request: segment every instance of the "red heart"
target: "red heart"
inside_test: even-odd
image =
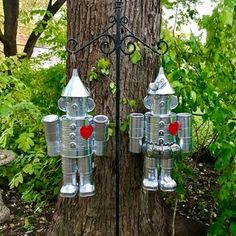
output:
[[[171,135],[176,136],[177,133],[179,129],[179,123],[177,122],[172,122],[174,123],[170,123],[168,127],[168,130]]]
[[[86,140],[88,140],[91,135],[92,135],[93,129],[92,125],[87,125],[89,126],[82,126],[80,129],[80,133],[82,137]]]

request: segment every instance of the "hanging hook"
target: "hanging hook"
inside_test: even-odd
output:
[[[160,57],[160,67],[162,67],[163,63],[162,64],[163,60],[163,56],[165,55],[161,54]]]
[[[76,57],[74,52],[72,52],[70,58],[70,59],[72,63],[72,66],[75,70],[76,66]]]

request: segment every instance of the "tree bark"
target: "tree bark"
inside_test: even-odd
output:
[[[4,25],[4,34],[3,36],[1,32],[1,41],[3,42],[4,48],[4,53],[6,57],[12,56],[17,54],[17,50],[16,39],[18,23],[17,21],[19,13],[19,0],[10,0],[12,1],[7,0],[3,0],[3,4],[5,20]]]
[[[51,226],[48,235],[59,236],[71,236],[75,235],[84,236],[88,235],[101,236],[111,236],[115,234],[115,143],[112,137],[109,143],[109,152],[108,157],[95,157],[95,167],[94,176],[96,191],[95,196],[87,198],[81,198],[78,196],[72,199],[68,199],[59,197]],[[168,209],[161,197],[159,192],[148,192],[142,190],[142,180],[143,160],[142,155],[133,155],[129,154],[127,144],[128,143],[127,134],[122,134],[120,154],[121,158],[120,205],[120,235],[145,236],[159,236],[171,235],[172,211]],[[78,1],[72,0],[68,0],[68,38],[76,38],[81,45],[94,37],[106,23],[107,17],[114,15],[114,1],[110,0],[99,1],[97,0],[84,0]],[[138,65],[132,65],[127,56],[122,55],[121,69],[121,96],[137,100],[137,105],[135,111],[144,112],[142,100],[145,96],[149,82],[154,80],[157,73],[157,58],[151,51],[141,48],[142,60]],[[126,0],[123,4],[123,13],[129,20],[129,28],[139,37],[149,44],[159,41],[161,15],[160,0]],[[104,77],[95,82],[89,84],[90,89],[96,103],[96,109],[95,114],[105,114],[114,120],[115,108],[114,96],[110,91],[109,86],[110,80],[115,80],[115,65],[114,55],[107,57],[111,62],[110,79]],[[88,85],[88,80],[85,79],[88,72],[102,55],[99,50],[98,44],[94,44],[88,49],[86,49],[77,55],[77,63],[80,76]],[[199,232],[191,234],[191,228],[186,230],[186,222],[178,217],[176,228],[176,235],[199,235],[204,235]],[[129,105],[123,105],[121,109],[122,119],[125,119],[131,111]],[[70,76],[73,62],[68,59],[68,75]]]

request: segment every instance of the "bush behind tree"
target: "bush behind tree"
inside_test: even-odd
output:
[[[7,177],[10,183],[10,188],[17,187],[22,194],[23,199],[27,201],[39,202],[52,199],[58,194],[61,179],[60,162],[60,157],[48,157],[46,153],[46,145],[43,132],[42,119],[43,115],[52,113],[57,114],[58,110],[56,101],[59,97],[66,80],[65,77],[65,70],[64,65],[59,64],[48,69],[36,69],[32,66],[30,61],[26,60],[22,62],[18,62],[15,58],[7,58],[5,62],[5,72],[0,73],[1,84],[0,87],[0,96],[1,100],[0,107],[0,134],[0,147],[3,149],[10,149],[17,153],[17,158],[13,163],[5,167],[1,167],[0,176]],[[11,75],[7,74],[9,69],[11,70]]]

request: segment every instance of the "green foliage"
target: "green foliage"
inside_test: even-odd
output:
[[[141,61],[142,58],[140,52],[140,48],[139,43],[134,43],[134,45],[132,44],[129,45],[129,53],[133,52],[132,53],[130,56],[130,59],[133,64],[136,64]]]
[[[99,79],[101,77],[105,77],[103,76],[107,77],[109,74],[110,65],[110,61],[105,58],[101,57],[103,58],[99,58],[95,66],[89,71],[87,76],[89,81],[95,81]]]
[[[170,52],[164,57],[163,65],[168,76],[179,98],[180,105],[176,110],[177,112],[182,110],[199,113],[203,113],[203,121],[212,123],[212,131],[215,138],[214,142],[208,142],[209,147],[212,154],[216,159],[215,168],[219,175],[217,187],[213,193],[218,211],[216,221],[210,226],[209,235],[233,235],[235,232],[236,210],[235,200],[236,184],[236,147],[235,143],[236,137],[235,119],[236,115],[235,101],[236,87],[236,60],[235,54],[236,42],[235,38],[236,32],[236,5],[235,1],[227,0],[229,1],[221,1],[214,11],[212,15],[203,17],[199,24],[207,33],[206,43],[202,44],[199,37],[192,35],[188,38],[181,35],[174,37],[169,31],[165,31],[163,36],[170,46]],[[176,167],[179,172],[184,169]],[[177,173],[177,179],[181,184],[181,178],[179,181]]]
[[[100,58],[97,63],[97,67],[101,74],[106,75],[106,76],[109,75],[110,61],[104,58]]]
[[[46,145],[43,133],[42,118],[45,114],[55,113],[57,110],[57,100],[60,96],[60,92],[64,86],[65,80],[65,68],[61,65],[57,65],[48,69],[36,69],[35,65],[30,63],[29,61],[17,62],[15,58],[7,58],[5,62],[2,61],[5,65],[0,73],[1,84],[0,85],[0,148],[13,150],[17,155],[16,161],[6,166],[0,167],[0,176],[9,178],[10,188],[17,187],[22,194],[23,198],[28,201],[40,202],[55,197],[59,190],[58,187],[59,185],[61,172],[59,166],[61,160],[57,157],[48,157],[46,153]],[[10,69],[11,75],[7,74]],[[8,62],[12,59],[12,63]]]
[[[44,32],[40,38],[39,43],[49,46],[50,55],[54,55],[62,60],[65,60],[68,54],[67,53],[65,49],[65,47],[67,39],[66,35],[67,21],[66,8],[62,7],[56,16],[55,16],[49,21],[47,26],[45,30],[40,30]]]

